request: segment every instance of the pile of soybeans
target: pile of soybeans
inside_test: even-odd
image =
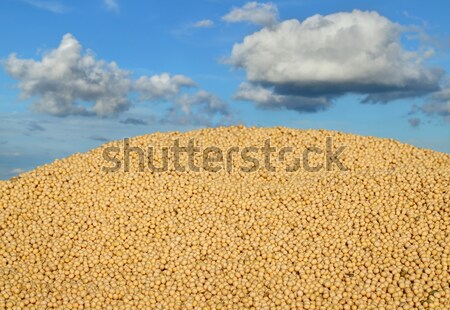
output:
[[[250,154],[259,159],[260,169],[247,173],[239,168],[253,165],[235,152],[230,170],[223,161],[220,172],[188,169],[186,152],[181,154],[181,161],[186,167],[185,172],[175,171],[171,153],[168,171],[154,172],[147,167],[140,172],[138,153],[132,151],[130,171],[105,171],[101,168],[113,166],[102,155],[105,147],[124,148],[122,140],[110,142],[85,154],[77,154],[41,167],[0,184],[0,309],[331,309],[450,309],[450,156],[400,143],[394,140],[360,136],[322,130],[298,130],[283,128],[247,128],[239,126],[186,132],[156,133],[129,139],[130,147],[155,147],[155,166],[164,163],[161,149],[179,139],[180,146],[186,146],[191,138],[202,149],[213,146],[223,150],[224,161],[229,147],[262,147],[267,139],[278,150],[285,146],[294,148],[294,153],[287,153],[283,161],[276,152],[270,154],[275,171],[264,169],[265,155],[260,152]],[[296,157],[302,159],[306,147],[321,148],[323,152],[310,153],[310,166],[326,164],[326,137],[331,137],[333,151],[345,146],[339,157],[346,169],[341,169],[334,163],[330,169],[286,171],[286,167]],[[202,168],[203,153],[195,153],[195,162]],[[111,152],[117,161],[123,161],[123,152]]]

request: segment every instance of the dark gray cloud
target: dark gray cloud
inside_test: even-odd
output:
[[[39,131],[45,131],[45,128],[36,122],[29,122],[27,128],[27,130],[32,132]]]
[[[411,127],[418,127],[420,124],[420,119],[415,117],[411,118],[408,119],[408,123],[409,123]]]
[[[268,88],[250,83],[242,83],[239,87],[234,97],[234,99],[254,102],[258,107],[265,109],[287,108],[301,112],[317,112],[321,110],[324,110],[331,105],[331,97],[319,96],[321,97],[308,97],[300,95],[285,95],[279,94]]]
[[[450,105],[447,101],[447,103],[441,102],[426,102],[422,107],[422,111],[426,114],[432,116],[434,116],[433,115],[442,117],[446,122],[450,122]]]
[[[89,136],[88,139],[96,141],[105,142],[109,141],[111,139],[106,138],[102,136],[96,135],[91,135],[93,136]]]
[[[147,125],[148,123],[148,122],[141,119],[133,118],[126,118],[125,120],[121,120],[120,123],[124,124],[139,125]]]
[[[442,118],[446,122],[450,122],[450,85],[447,85],[439,91],[434,93],[420,109],[424,113],[429,116],[436,116]]]
[[[371,103],[384,103],[398,99],[424,96],[439,90],[439,83],[444,74],[444,70],[440,68],[430,68],[424,65],[423,61],[434,54],[433,49],[406,50],[401,43],[402,35],[410,29],[393,22],[375,12],[366,12],[355,10],[351,12],[340,12],[324,16],[314,15],[301,22],[295,19],[283,21],[271,27],[266,27],[246,37],[243,42],[234,45],[231,55],[226,61],[234,67],[244,69],[247,77],[247,84],[261,92],[260,88],[267,89],[272,95],[261,96],[262,101],[258,101],[254,96],[244,95],[241,86],[236,95],[237,99],[254,101],[259,107],[283,107],[296,110],[314,112],[329,107],[332,100],[346,94],[361,94],[365,96],[362,102]],[[312,107],[315,99],[317,107]]]

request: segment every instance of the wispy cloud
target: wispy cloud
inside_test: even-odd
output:
[[[411,127],[419,127],[420,123],[420,119],[415,117],[411,118],[408,119],[408,123],[409,123]]]
[[[105,142],[109,141],[110,140],[102,136],[96,135],[92,135],[94,136],[89,136],[88,139],[96,141]]]
[[[120,9],[119,5],[117,1],[118,0],[103,0],[105,5],[107,9],[116,13],[119,13]]]
[[[204,19],[206,20],[201,20],[196,22],[193,26],[196,28],[210,28],[214,26],[214,22],[213,21],[209,19]]]
[[[32,132],[39,131],[45,131],[45,128],[37,123],[38,122],[29,122],[27,129],[27,130]]]
[[[148,123],[148,122],[141,119],[133,118],[126,118],[125,120],[121,120],[120,123],[128,125],[128,124],[135,125],[147,125]]]
[[[21,0],[24,2],[37,8],[49,11],[53,13],[61,14],[66,12],[69,10],[66,6],[61,3],[57,1],[34,0]]]
[[[276,5],[270,2],[269,3],[247,2],[244,6],[240,7],[234,7],[229,13],[222,17],[222,21],[223,20],[230,23],[243,22],[247,22],[258,25],[267,26],[275,25],[278,21],[278,9]]]

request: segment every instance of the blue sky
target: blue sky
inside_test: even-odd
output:
[[[77,152],[84,152],[109,140],[161,131],[182,131],[209,126],[240,124],[251,126],[284,126],[296,128],[321,128],[365,135],[392,138],[418,146],[450,153],[450,87],[448,82],[450,38],[450,23],[446,1],[425,2],[421,1],[283,1],[259,2],[207,0],[201,1],[163,1],[85,0],[81,1],[5,0],[0,3],[0,167],[0,179],[7,179],[19,173]]]

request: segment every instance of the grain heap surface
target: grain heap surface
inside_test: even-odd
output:
[[[123,147],[122,141],[111,142],[84,154],[77,154],[23,174],[17,178],[0,182],[0,309],[339,309],[450,309],[450,156],[389,140],[321,130],[296,130],[284,128],[245,128],[240,126],[179,133],[156,133],[130,139],[130,146],[146,149],[149,144],[156,147],[156,164],[162,163],[161,147],[172,146],[175,139],[185,146],[191,138],[203,148],[215,146],[225,151],[231,147],[263,146],[267,138],[278,150],[285,146],[295,147],[295,152],[286,156],[285,162],[279,162],[277,152],[271,157],[275,172],[261,168],[253,172],[242,172],[238,167],[251,165],[235,154],[231,173],[225,169],[215,172],[200,170],[153,172],[148,169],[138,173],[137,153],[133,153],[130,171],[103,172],[101,166],[112,166],[101,156],[105,147]],[[347,146],[339,158],[348,170],[342,172],[335,164],[332,170],[308,171],[302,168],[295,172],[285,171],[286,163],[301,155],[308,145],[325,149],[326,137],[331,137],[334,149]],[[311,166],[324,163],[324,154],[311,154]],[[255,155],[263,166],[263,155]],[[194,161],[199,164],[202,159],[200,154]],[[123,160],[123,154],[119,152],[116,159]],[[185,164],[188,157],[184,154],[181,159]]]

